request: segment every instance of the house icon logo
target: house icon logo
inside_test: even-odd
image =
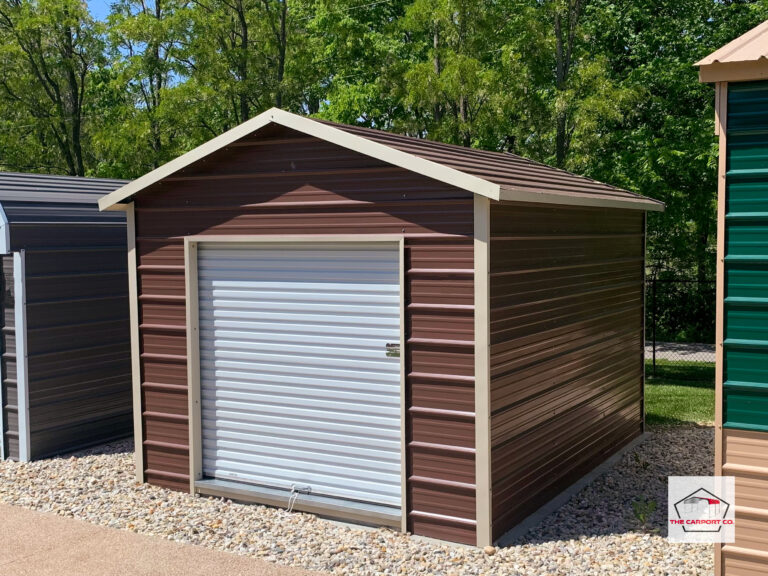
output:
[[[668,481],[668,515],[667,536],[671,542],[690,543],[733,543],[735,539],[735,505],[736,501],[735,480],[734,476],[669,476]]]
[[[678,520],[677,524],[681,525],[685,533],[697,532],[702,533],[713,532],[720,532],[727,522],[726,517],[730,509],[731,504],[712,492],[704,488],[700,488],[674,503],[674,507]]]

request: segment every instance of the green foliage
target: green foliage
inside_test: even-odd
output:
[[[715,342],[715,305],[716,293],[714,280],[701,282],[694,279],[687,282],[680,282],[677,274],[662,271],[657,278],[651,277],[647,278],[648,287],[646,293],[646,338],[651,339],[655,333],[656,342],[678,342],[711,343]]]
[[[646,498],[632,500],[631,506],[632,505],[633,514],[638,524],[642,530],[646,530],[652,519],[652,517],[658,506],[657,501]]]
[[[451,0],[116,0],[105,23],[94,22],[81,0],[0,0],[0,168],[134,178],[274,105],[301,113],[464,145],[518,153],[663,200],[668,211],[649,217],[649,251],[653,274],[668,268],[701,279],[712,278],[714,266],[716,142],[713,136],[713,89],[699,83],[693,62],[768,17],[767,0],[499,0],[495,1]]]
[[[9,131],[3,133],[0,165],[7,169],[18,166],[30,169],[62,171],[74,175],[84,175],[89,119],[85,116],[86,98],[90,75],[103,61],[103,46],[98,25],[92,20],[83,3],[78,0],[0,0],[0,108],[3,112],[1,121]]]

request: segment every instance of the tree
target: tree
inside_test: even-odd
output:
[[[4,99],[25,112],[33,125],[28,132],[18,132],[21,138],[35,138],[41,143],[54,142],[68,174],[83,176],[86,172],[84,145],[84,111],[89,77],[102,58],[102,46],[97,27],[80,0],[0,0],[0,61],[1,65],[0,90]]]
[[[181,152],[173,145],[185,124],[177,120],[183,115],[184,106],[172,95],[174,84],[183,80],[183,68],[178,59],[186,34],[186,2],[182,0],[120,0],[113,4],[108,21],[108,35],[110,54],[113,63],[110,72],[115,98],[123,97],[117,116],[105,129],[102,139],[117,158],[123,154],[122,141],[127,138],[134,149],[130,152],[138,162],[133,162],[142,170],[153,169]],[[113,100],[104,107],[111,107],[116,102]]]
[[[592,40],[593,50],[608,60],[613,82],[639,95],[626,115],[600,123],[595,127],[603,136],[588,150],[580,150],[576,163],[577,170],[592,176],[662,200],[668,205],[665,213],[649,216],[648,235],[649,259],[654,271],[671,270],[673,274],[692,276],[701,280],[714,278],[715,269],[716,197],[716,168],[717,148],[713,127],[713,90],[699,82],[693,63],[766,18],[766,6],[755,2],[710,2],[706,0],[593,0],[586,19],[587,33]]]

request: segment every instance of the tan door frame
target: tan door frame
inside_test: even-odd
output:
[[[190,493],[196,493],[195,482],[203,479],[202,466],[202,427],[201,404],[199,316],[198,269],[198,244],[261,244],[265,245],[338,244],[392,244],[397,246],[399,257],[400,307],[400,388],[401,424],[401,531],[407,532],[407,486],[406,405],[405,364],[407,345],[405,337],[405,277],[404,236],[398,235],[196,235],[184,237],[187,340],[187,360],[190,468]],[[300,502],[295,507],[301,509]]]

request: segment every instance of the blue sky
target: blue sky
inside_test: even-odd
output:
[[[98,20],[105,20],[109,12],[110,5],[113,0],[87,0],[88,7],[92,15]]]

